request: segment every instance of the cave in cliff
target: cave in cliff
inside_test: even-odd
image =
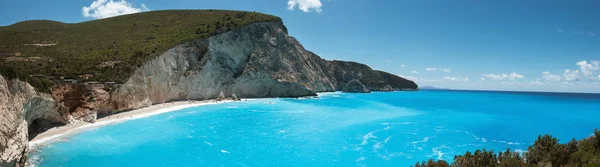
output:
[[[48,130],[52,128],[66,125],[67,124],[57,123],[53,123],[46,121],[43,119],[36,119],[32,121],[28,128],[28,139],[31,140],[37,136],[39,134]]]

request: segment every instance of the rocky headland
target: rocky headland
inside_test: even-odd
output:
[[[54,83],[49,92],[40,91],[28,83],[18,78],[0,76],[0,166],[23,166],[26,160],[25,154],[28,150],[28,140],[36,134],[49,128],[82,121],[93,122],[98,118],[116,113],[173,101],[194,100],[281,97],[291,97],[314,96],[319,92],[341,91],[363,93],[375,91],[419,90],[414,82],[386,72],[374,70],[366,65],[354,62],[324,60],[317,55],[307,50],[293,37],[289,35],[287,29],[281,20],[273,21],[252,23],[237,29],[220,32],[205,38],[199,38],[178,44],[136,67],[125,82],[109,89],[103,86],[92,83]]]

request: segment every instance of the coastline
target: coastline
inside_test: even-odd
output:
[[[218,101],[214,99],[209,100],[195,101],[180,101],[157,104],[129,111],[122,112],[97,119],[95,123],[83,122],[69,124],[52,128],[39,134],[28,142],[29,146],[29,151],[32,151],[49,143],[56,141],[61,138],[88,130],[92,128],[121,123],[126,121],[138,119],[170,112],[193,107],[216,104],[235,102],[234,100],[228,100]],[[336,96],[342,93],[341,91],[335,91],[331,92],[318,92],[316,97],[319,98],[330,96]],[[273,98],[254,98],[252,99],[239,99],[243,101],[271,99]],[[308,97],[299,97],[299,99],[306,98],[310,98]]]
[[[29,142],[29,146],[30,150],[34,150],[38,147],[56,140],[61,137],[66,136],[72,135],[92,128],[124,122],[129,120],[133,120],[147,117],[188,108],[207,105],[217,104],[233,102],[235,101],[231,100],[218,101],[214,100],[205,100],[203,101],[185,101],[173,102],[158,104],[125,112],[123,112],[97,119],[95,123],[83,122],[71,124],[68,124],[64,126],[55,127],[48,130],[39,134]]]

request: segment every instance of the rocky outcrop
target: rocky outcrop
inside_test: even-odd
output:
[[[222,92],[227,96],[234,94],[241,98],[286,97],[315,96],[317,92],[341,91],[348,82],[355,79],[361,82],[370,91],[391,91],[409,89],[417,90],[417,85],[413,82],[391,74],[374,70],[363,64],[353,62],[333,61],[327,61],[307,50],[294,38],[288,35],[286,29],[281,22],[265,22],[252,24],[244,28],[219,34],[205,39],[201,39],[179,45],[175,47],[138,69],[132,77],[127,82],[112,93],[110,99],[99,112],[112,112],[149,106],[153,104],[179,100],[196,100],[217,99]]]
[[[60,104],[55,102],[51,95],[37,92],[32,86],[27,83],[14,79],[7,79],[0,75],[0,132],[2,136],[0,136],[0,166],[22,166],[25,161],[25,154],[27,150],[28,135],[28,131],[34,131],[46,128],[55,124],[63,124],[67,122],[68,113]]]
[[[0,166],[23,166],[25,159],[24,154],[27,150],[27,142],[37,134],[53,127],[82,121],[93,122],[96,118],[96,109],[93,107],[104,101],[108,93],[100,89],[94,89],[88,85],[58,85],[53,88],[52,94],[41,93],[29,84],[16,79],[9,79],[0,75],[0,131],[2,135],[0,137]]]
[[[417,85],[413,82],[385,72],[374,70],[364,64],[340,61],[328,61],[307,50],[294,38],[288,35],[287,30],[282,22],[265,22],[252,24],[243,28],[218,34],[205,39],[199,39],[178,45],[158,56],[137,69],[127,82],[108,92],[90,85],[80,84],[64,84],[55,86],[50,94],[38,93],[28,84],[15,79],[9,80],[0,77],[0,120],[2,136],[0,136],[0,166],[11,166],[22,164],[24,154],[27,150],[28,129],[44,129],[53,125],[82,121],[93,122],[100,115],[105,115],[171,101],[185,100],[230,99],[247,98],[315,96],[317,92],[341,91],[354,92],[417,90]]]
[[[386,72],[371,69],[369,66],[362,64],[354,62],[340,61],[328,61],[322,66],[327,68],[328,75],[332,78],[331,80],[337,91],[341,91],[347,83],[355,79],[367,87],[368,90],[373,91],[386,91],[409,90],[417,90],[418,86],[414,82],[397,76]]]
[[[342,91],[344,92],[353,93],[370,93],[371,91],[357,79],[353,79],[345,85]]]
[[[285,28],[281,22],[269,22],[267,23],[255,23],[242,29],[223,33],[206,39],[202,39],[182,44],[166,52],[137,70],[127,82],[112,93],[110,101],[101,112],[111,112],[148,106],[152,104],[178,100],[197,100],[216,99],[222,91],[227,96],[235,94],[240,98],[285,97],[314,96],[316,92],[329,91],[335,90],[319,64],[320,58],[304,49],[295,39],[287,35]]]
[[[69,115],[68,119],[69,123],[74,123],[82,121],[89,122],[94,122],[98,116],[96,110],[101,106],[105,104],[105,101],[110,97],[109,93],[102,89],[104,87],[95,87],[94,85],[82,84],[61,84],[54,87],[52,91],[52,97],[58,102],[64,106],[66,110],[68,110]]]

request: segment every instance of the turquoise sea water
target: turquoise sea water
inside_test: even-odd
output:
[[[550,133],[565,143],[572,138],[580,139],[590,136],[595,128],[600,128],[600,94],[535,93],[425,90],[418,92],[403,92],[360,94],[328,93],[321,95],[319,99],[269,99],[211,105],[185,109],[159,115],[102,127],[80,133],[32,152],[29,156],[43,167],[65,166],[287,166],[410,166],[416,162],[432,158],[451,161],[454,155],[481,148],[496,150],[512,149],[525,150],[541,134]]]

